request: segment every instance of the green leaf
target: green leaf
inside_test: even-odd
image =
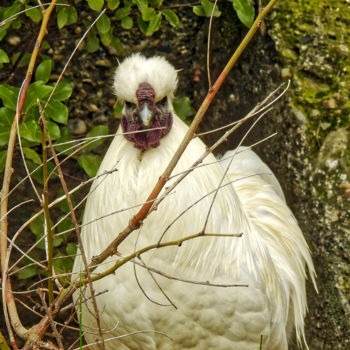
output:
[[[10,85],[6,84],[0,84],[0,99],[1,99],[4,106],[16,112],[17,98],[19,90],[19,89]]]
[[[32,149],[27,147],[23,147],[23,152],[26,158],[31,160],[36,164],[40,165],[42,163],[41,160],[41,159],[37,152]]]
[[[120,0],[107,0],[107,4],[109,9],[114,10],[119,6],[120,2]]]
[[[25,139],[29,141],[31,141],[35,143],[41,143],[41,132],[40,128],[38,124],[35,120],[31,119],[29,120],[24,122],[19,125],[19,128],[20,136]]]
[[[75,257],[77,249],[77,244],[75,243],[68,243],[66,247],[66,251],[67,255],[74,255]]]
[[[69,25],[74,23],[77,21],[78,17],[75,7],[71,6],[67,7],[65,7],[58,12],[57,19],[57,24],[59,28],[60,29],[64,27],[65,25]]]
[[[187,97],[182,97],[174,100],[173,103],[174,109],[176,113],[181,119],[186,120],[186,118],[195,114],[195,110],[194,109],[191,105],[191,100]]]
[[[103,34],[108,33],[111,27],[111,22],[109,18],[106,14],[103,14],[98,21],[96,25],[99,32],[99,33]]]
[[[64,152],[64,153],[69,155],[70,154],[73,152],[73,149],[68,150],[70,151],[65,151],[68,149],[72,147],[73,143],[69,143],[64,145],[57,146],[55,145],[60,143],[64,143],[72,140],[72,134],[69,128],[68,127],[64,127],[62,128],[61,129],[61,136],[60,138],[56,140],[56,144],[55,143],[54,146],[56,150],[56,151],[60,152]]]
[[[8,56],[5,51],[4,52],[1,48],[0,51],[0,64],[5,63],[9,63],[10,61]]]
[[[34,106],[38,106],[37,100],[42,101],[44,97],[48,96],[51,92],[53,88],[52,86],[44,85],[42,81],[40,80],[30,84],[30,85],[28,89],[27,94],[26,100],[23,107],[23,111],[24,113],[28,112],[30,108]]]
[[[51,73],[53,62],[51,59],[49,59],[40,63],[37,67],[35,73],[35,80],[38,81],[42,81],[44,84],[49,80]]]
[[[93,177],[96,176],[99,167],[101,163],[101,158],[97,155],[90,153],[86,154],[84,154],[78,157],[78,162],[81,167],[82,167],[89,177]]]
[[[162,4],[164,0],[148,0],[149,6],[155,8],[159,8]]]
[[[34,8],[30,10],[25,12],[25,15],[30,18],[33,22],[38,23],[40,22],[42,18],[42,14],[40,8]],[[27,8],[29,8],[28,6]]]
[[[12,124],[15,114],[15,112],[5,107],[1,107],[0,110],[0,146],[4,146],[8,144],[8,141]]]
[[[92,53],[98,50],[100,46],[100,42],[95,32],[91,30],[88,35],[87,38],[87,49],[89,53]]]
[[[228,0],[233,3],[233,7],[236,12],[238,17],[243,24],[247,27],[249,28],[252,24],[254,20],[255,12],[255,10],[253,6],[249,1],[250,0]]]
[[[133,3],[137,5],[138,8],[141,13],[148,7],[148,1],[146,0],[133,0]]]
[[[27,53],[24,54],[20,60],[18,64],[18,68],[19,66],[20,68],[28,66],[29,62],[30,62],[31,54],[27,52]]]
[[[60,137],[61,136],[60,131],[60,130],[59,126],[55,123],[49,120],[46,120],[47,128],[49,132],[51,139],[54,140]]]
[[[1,152],[0,150],[0,173],[4,171],[6,163],[6,156],[7,152],[6,150],[2,150]]]
[[[21,269],[18,273],[17,277],[21,280],[22,279],[27,279],[32,277],[38,274],[37,267],[36,265],[32,265]]]
[[[69,257],[64,257],[62,253],[58,253],[53,260],[53,265],[56,273],[60,274],[65,273],[71,272],[72,270],[74,259]],[[70,281],[70,277],[66,276],[67,277],[63,277],[64,282],[62,283],[69,283]]]
[[[169,23],[174,27],[177,28],[179,28],[181,25],[180,21],[178,17],[175,12],[169,9],[165,9],[161,11],[161,12]]]
[[[72,93],[73,89],[72,85],[69,82],[65,81],[61,81],[58,85],[53,95],[53,98],[58,100],[63,101],[69,99]]]
[[[104,0],[88,0],[88,4],[90,8],[98,12],[101,11],[102,8],[104,3]]]
[[[147,22],[151,21],[156,15],[156,13],[155,9],[151,8],[147,8],[149,7],[145,8],[142,12],[142,19]]]
[[[5,36],[7,32],[5,28],[4,27],[0,27],[0,41],[2,41],[2,40]]]
[[[31,175],[33,179],[39,183],[39,184],[43,184],[43,171],[42,167],[37,167],[39,166],[30,160],[27,160],[27,165],[30,172],[34,172]],[[48,170],[48,174],[50,174],[50,179],[53,179],[57,177],[57,176],[55,173],[51,174],[51,173],[55,167],[53,163],[52,162],[48,162],[47,164]]]
[[[138,26],[140,30],[143,34],[146,34],[148,26],[148,23],[144,21],[143,20],[141,15],[140,14],[137,18],[138,24]]]
[[[73,227],[70,217],[67,217],[57,226],[60,227],[60,228],[58,232],[64,231],[72,227]],[[57,206],[62,212],[66,213],[66,214],[70,212],[69,206],[66,197],[65,199],[59,202]],[[73,208],[76,204],[75,197],[72,195],[70,195],[70,198],[72,202]],[[58,197],[65,196],[65,193],[61,188],[58,192]]]
[[[121,21],[121,25],[124,29],[128,30],[132,28],[133,26],[133,19],[129,16],[124,17]]]
[[[68,108],[64,104],[59,101],[55,99],[51,99],[47,107],[45,112],[48,117],[53,120],[59,123],[63,124],[67,124],[68,116]]]
[[[131,7],[130,6],[126,6],[126,7],[118,9],[115,13],[115,16],[114,16],[116,20],[120,20],[125,17],[129,15],[131,11]]]
[[[150,36],[156,31],[159,29],[161,23],[162,17],[161,13],[159,13],[154,17],[153,17],[151,21],[150,21],[146,31],[146,36]]]
[[[114,36],[113,36],[110,44],[117,52],[118,54],[122,55],[124,51],[123,45],[122,44],[119,38],[118,38]]]
[[[60,234],[60,238],[61,236],[64,240],[66,239],[70,236],[72,231],[69,231],[74,227],[71,219],[70,216],[69,216],[63,219],[63,217],[65,216],[61,216],[60,218],[59,216],[59,221],[62,219],[64,220],[60,222],[57,227],[57,234]],[[67,203],[65,200],[65,202],[67,209],[66,213],[69,213],[69,208]],[[71,197],[73,204],[74,207],[75,205],[75,200],[73,203],[73,198]],[[67,231],[69,232],[64,232]]]
[[[100,34],[100,37],[102,44],[106,46],[110,45],[111,42],[113,37],[112,32],[113,31],[110,31],[104,34]]]
[[[107,135],[109,131],[108,127],[104,125],[99,125],[95,127],[90,131],[86,134],[86,137],[94,137]],[[84,148],[84,150],[91,150],[97,147],[103,143],[106,139],[107,138],[102,138],[100,139],[95,139],[97,140],[93,142]]]
[[[201,16],[210,17],[214,6],[214,3],[213,3],[208,0],[201,0],[201,5],[198,5],[193,7],[193,11],[197,16]],[[221,15],[221,11],[219,9],[217,5],[216,4],[215,9],[213,15],[213,17],[218,17]]]
[[[44,217],[45,216],[41,215],[29,224],[31,225],[29,226],[31,231],[35,236],[36,237],[36,241],[39,241],[44,235]],[[44,239],[36,246],[41,249],[45,249],[45,243]],[[29,163],[29,161],[27,165],[31,164]]]
[[[57,24],[59,29],[63,28],[67,23],[68,19],[68,14],[66,10],[66,8],[64,8],[60,10],[57,15]]]

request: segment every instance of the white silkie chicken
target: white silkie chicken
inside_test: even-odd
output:
[[[305,343],[304,318],[307,307],[305,285],[307,267],[314,282],[314,269],[307,244],[293,215],[287,206],[279,183],[270,170],[252,150],[240,147],[230,166],[228,159],[218,163],[212,153],[205,158],[204,164],[188,175],[144,222],[140,229],[132,233],[118,248],[120,255],[125,256],[143,247],[157,243],[164,231],[168,228],[162,242],[174,240],[200,232],[208,216],[205,232],[222,234],[243,233],[242,237],[203,237],[184,242],[180,247],[175,246],[152,250],[140,257],[146,266],[177,278],[194,281],[209,281],[213,284],[226,284],[244,283],[249,287],[214,287],[168,279],[139,265],[129,262],[110,275],[93,283],[105,340],[106,349],[118,349],[149,350],[153,349],[244,350],[258,350],[262,334],[264,350],[282,350],[288,348],[288,341],[294,328],[299,344]],[[189,128],[175,115],[172,103],[173,94],[177,84],[177,71],[162,57],[147,58],[135,53],[120,64],[115,73],[114,89],[119,100],[125,102],[120,127],[99,169],[100,177],[93,183],[86,206],[81,236],[88,261],[103,251],[128,224],[130,219],[139,209],[136,205],[143,204]],[[88,288],[85,289],[82,321],[88,345],[98,341],[96,322]],[[205,151],[206,145],[197,138],[191,141],[172,174],[177,174],[189,168]],[[109,258],[93,272],[99,273],[112,266],[119,256]],[[229,170],[209,213],[214,194],[228,164]],[[75,278],[83,268],[79,254],[74,264]],[[231,150],[223,158],[235,155]],[[74,297],[79,305],[79,291]],[[167,227],[183,212],[170,228]],[[167,297],[176,307],[170,305]]]

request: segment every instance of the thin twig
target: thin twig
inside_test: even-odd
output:
[[[55,7],[57,0],[52,0],[50,5],[46,10],[43,16],[40,30],[31,57],[27,70],[26,76],[22,87],[16,108],[16,112],[14,120],[12,124],[8,144],[6,162],[5,167],[3,184],[1,192],[1,207],[0,216],[3,217],[8,210],[8,194],[10,186],[11,178],[13,172],[12,165],[17,132],[17,126],[21,118],[24,104],[28,89],[42,42],[47,31],[46,30],[48,22],[52,12]],[[6,216],[1,222],[0,231],[1,229],[2,234],[0,238],[1,252],[2,282],[2,296],[5,320],[12,346],[16,349],[17,345],[13,334],[11,326],[9,321],[11,321],[12,326],[18,335],[22,338],[26,339],[28,336],[28,330],[23,326],[19,317],[12,293],[11,283],[6,274],[5,265],[7,258],[7,247],[8,221]]]
[[[209,92],[212,88],[211,76],[210,71],[210,51],[211,37],[212,25],[214,14],[217,4],[217,0],[215,0],[211,13],[209,23],[208,33],[207,48],[207,74],[208,78]]]

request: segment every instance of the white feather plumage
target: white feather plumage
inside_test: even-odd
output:
[[[144,262],[149,266],[183,279],[208,281],[222,284],[247,283],[250,287],[226,288],[201,286],[171,280],[155,275],[162,288],[177,307],[159,306],[147,300],[137,284],[132,263],[122,266],[116,273],[94,283],[95,293],[107,291],[96,298],[101,315],[102,327],[110,332],[105,335],[106,339],[136,331],[146,332],[106,342],[106,349],[218,349],[257,350],[263,333],[264,350],[287,349],[289,333],[295,328],[299,344],[305,342],[304,318],[307,307],[305,287],[306,265],[314,282],[314,270],[308,247],[295,219],[286,204],[279,183],[270,170],[253,151],[244,148],[225,154],[220,165],[211,154],[205,160],[206,166],[195,169],[159,206],[144,222],[142,227],[125,240],[118,250],[124,256],[139,248],[156,243],[169,224],[188,207],[203,197],[197,204],[183,214],[165,234],[163,242],[197,233],[202,230],[213,196],[208,194],[217,188],[227,166],[229,170],[216,199],[210,214],[206,233],[243,233],[242,238],[213,238],[205,237],[184,243],[181,247],[172,247],[153,250],[143,256]],[[101,252],[127,224],[139,208],[130,208],[144,202],[187,131],[187,127],[175,114],[172,130],[161,141],[160,146],[142,153],[123,137],[119,129],[99,169],[100,178],[94,181],[85,210],[83,227],[81,235],[88,260]],[[158,101],[165,96],[171,97],[177,83],[176,70],[161,57],[147,59],[140,55],[133,55],[122,63],[116,71],[114,87],[118,98],[136,103],[135,92],[140,83],[147,82],[153,86]],[[180,173],[189,167],[204,153],[206,146],[198,139],[193,139],[173,172]],[[135,266],[139,282],[149,297],[161,303],[168,303],[146,270]],[[90,311],[92,305],[88,302],[84,305],[83,326],[96,332],[96,322]],[[100,272],[113,265],[116,257],[107,259],[95,272]],[[83,267],[78,254],[73,271],[78,273]],[[95,342],[96,334],[86,334],[87,343]],[[152,333],[151,330],[167,334],[173,341],[161,334]],[[102,175],[116,167],[118,171]]]

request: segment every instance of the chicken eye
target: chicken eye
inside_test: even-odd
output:
[[[137,105],[133,103],[128,101],[125,101],[125,104],[126,108],[131,109],[131,108],[135,108],[136,106]]]
[[[156,103],[157,107],[166,107],[168,102],[167,97],[164,97],[164,98]]]

